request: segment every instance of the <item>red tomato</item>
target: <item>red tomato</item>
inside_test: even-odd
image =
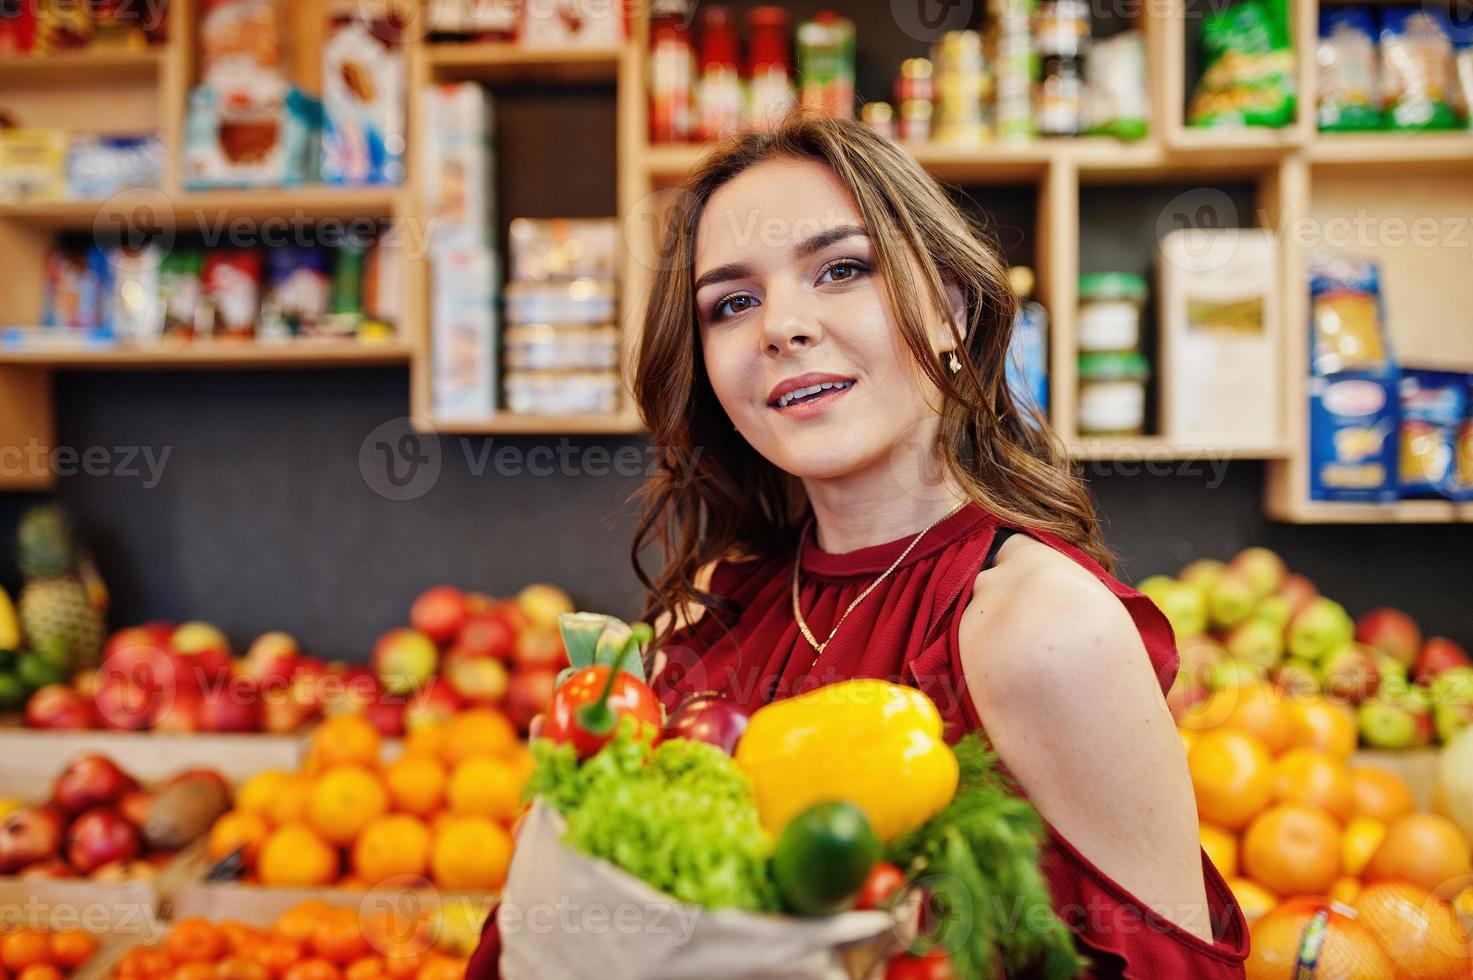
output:
[[[596,753],[612,738],[617,726],[606,733],[588,732],[579,721],[578,712],[581,707],[598,703],[609,681],[609,665],[599,664],[579,670],[555,691],[546,711],[541,730],[541,737],[572,744],[580,758],[586,758]],[[617,717],[631,716],[658,731],[663,723],[660,702],[650,687],[622,669],[613,682],[606,704]]]
[[[920,957],[904,953],[897,955],[890,960],[885,973],[885,980],[956,980],[957,976],[949,957],[944,951],[937,948]]]
[[[859,892],[855,902],[855,908],[861,910],[877,909],[884,907],[904,884],[905,878],[904,873],[895,865],[887,862],[879,861],[874,864]]]

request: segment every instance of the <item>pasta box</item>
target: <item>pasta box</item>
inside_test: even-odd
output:
[[[1368,503],[1391,502],[1398,499],[1398,465],[1399,373],[1395,368],[1376,371],[1349,372],[1309,378],[1309,444],[1310,448],[1309,495],[1312,500]]]

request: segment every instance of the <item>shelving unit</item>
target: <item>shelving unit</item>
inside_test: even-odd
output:
[[[1308,251],[1315,245],[1297,230],[1372,204],[1387,214],[1473,214],[1473,133],[1337,135],[1314,131],[1316,0],[1297,0],[1292,6],[1300,97],[1298,119],[1287,129],[1200,130],[1186,126],[1187,67],[1197,19],[1190,5],[1143,8],[1154,127],[1149,138],[1133,144],[1095,137],[961,148],[930,143],[909,149],[937,179],[965,188],[1028,187],[1036,197],[1032,234],[1038,298],[1050,313],[1052,418],[1072,457],[1081,461],[1266,460],[1265,510],[1276,519],[1300,523],[1422,523],[1473,519],[1473,507],[1415,500],[1382,507],[1309,502],[1305,402]],[[1183,184],[1210,187],[1223,180],[1252,187],[1254,213],[1239,220],[1279,231],[1285,376],[1270,382],[1284,402],[1285,435],[1269,445],[1189,445],[1159,435],[1116,440],[1081,436],[1076,422],[1075,329],[1082,193],[1098,185]],[[119,85],[115,125],[160,127],[170,151],[167,189],[103,202],[0,206],[0,252],[33,269],[57,231],[84,231],[114,220],[153,222],[157,227],[197,228],[226,219],[376,218],[423,229],[426,215],[420,193],[418,92],[430,84],[473,80],[496,88],[613,86],[615,110],[617,215],[628,236],[655,231],[664,196],[702,157],[704,145],[651,145],[647,139],[648,14],[636,9],[625,44],[597,49],[527,49],[502,43],[408,42],[409,179],[399,188],[300,187],[275,191],[183,192],[177,174],[185,95],[195,73],[197,0],[173,5],[169,46],[143,52],[89,52],[55,59],[0,60],[0,86],[35,90],[36,113],[52,110],[60,92]],[[502,412],[473,422],[435,419],[431,410],[429,262],[421,251],[402,262],[402,320],[397,343],[364,349],[210,350],[13,353],[0,356],[0,447],[51,433],[50,372],[59,369],[101,370],[408,364],[411,414],[443,433],[625,436],[643,429],[631,405],[615,416],[528,417]],[[1413,290],[1409,300],[1396,282],[1467,259],[1442,249],[1414,264],[1391,249],[1386,261],[1394,330],[1412,324],[1412,350],[1440,350],[1444,366],[1473,369],[1473,338],[1452,339],[1445,311],[1473,309],[1473,277],[1442,274],[1438,288]],[[648,273],[642,241],[631,239],[623,260],[621,292],[621,364],[634,364]],[[321,39],[326,0],[291,6],[294,40]],[[39,285],[27,275],[0,302],[0,317],[39,308]],[[320,82],[319,45],[295,45],[295,79],[310,90]],[[44,474],[0,475],[0,489],[45,486]],[[85,111],[76,126],[98,125]]]
[[[0,366],[25,366],[74,370],[215,370],[389,366],[406,364],[411,356],[411,347],[401,342],[306,340],[280,343],[218,341],[153,346],[144,348],[121,347],[91,350],[0,351]]]

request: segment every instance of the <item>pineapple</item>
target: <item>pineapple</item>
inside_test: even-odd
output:
[[[31,508],[21,519],[17,533],[20,568],[26,581],[52,579],[73,574],[76,561],[75,539],[71,523],[62,509],[54,504]]]
[[[93,604],[85,586],[75,578],[52,578],[29,582],[19,595],[19,614],[22,628],[31,648],[64,664],[74,671],[97,666],[104,639],[104,626],[101,613]]]

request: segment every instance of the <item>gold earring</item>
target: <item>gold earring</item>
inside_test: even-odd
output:
[[[948,366],[951,373],[957,373],[961,368],[961,364],[954,349],[949,354],[949,359]]]

